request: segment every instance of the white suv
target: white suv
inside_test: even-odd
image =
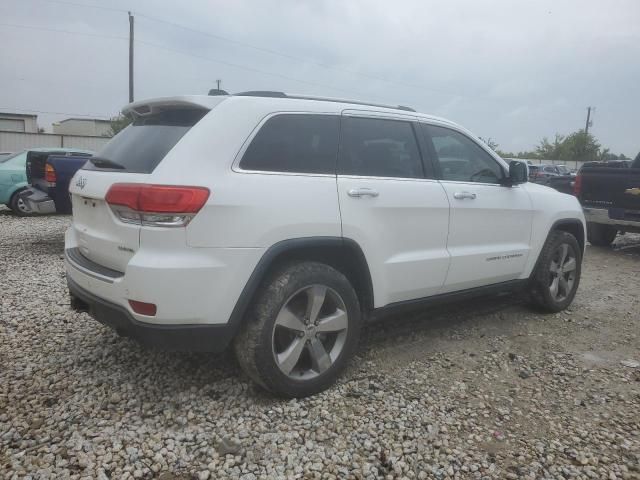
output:
[[[115,138],[72,179],[73,224],[66,233],[65,254],[68,283],[74,307],[146,345],[172,350],[221,351],[232,344],[243,368],[257,383],[282,396],[306,396],[330,386],[356,348],[362,323],[379,311],[487,292],[527,288],[537,306],[558,312],[570,304],[578,287],[585,241],[585,223],[581,207],[575,198],[527,181],[527,166],[519,161],[507,164],[466,130],[449,121],[414,112],[410,109],[340,100],[287,95],[279,92],[250,92],[233,95],[171,97],[133,103],[124,109],[136,120]]]

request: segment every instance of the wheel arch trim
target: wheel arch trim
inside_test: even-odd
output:
[[[546,236],[537,253],[536,260],[528,274],[530,280],[535,273],[539,263],[544,247],[552,232],[560,230],[569,233],[572,231],[561,228],[566,226],[575,227],[579,227],[581,235],[576,238],[581,248],[581,257],[584,257],[586,245],[586,226],[584,222],[578,218],[563,218],[555,221],[549,228]]]
[[[284,240],[276,243],[266,250],[256,265],[238,298],[230,316],[228,324],[233,330],[234,337],[242,324],[243,320],[252,300],[265,277],[282,256],[288,252],[292,253],[308,249],[346,249],[355,255],[355,260],[362,270],[365,282],[364,286],[366,298],[366,308],[373,308],[373,286],[370,272],[366,258],[359,244],[352,239],[341,237],[322,236],[324,237],[306,237]]]
[[[580,235],[576,238],[581,248],[581,253],[583,257],[586,246],[586,223],[577,218],[566,218],[564,219],[560,219],[555,221],[552,225],[547,236],[553,231],[560,230],[566,231],[569,233],[573,233],[569,230],[566,230],[560,227],[569,226],[575,226],[579,227]]]

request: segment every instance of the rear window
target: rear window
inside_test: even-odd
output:
[[[250,144],[240,163],[240,167],[245,170],[283,172],[327,174],[335,174],[338,148],[339,117],[333,115],[281,114],[267,120]]]
[[[178,142],[208,111],[200,109],[171,109],[138,118],[130,125],[117,134],[96,156],[98,160],[104,160],[104,162],[96,164],[88,162],[83,169],[94,170],[114,170],[135,173],[151,173],[168,153]],[[113,165],[112,169],[109,165]]]

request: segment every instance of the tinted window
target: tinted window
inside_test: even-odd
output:
[[[138,118],[134,122],[119,133],[95,156],[99,159],[105,159],[125,167],[120,172],[145,173],[151,173],[166,155],[178,142],[208,111],[197,109],[173,109]],[[102,169],[89,162],[82,168],[93,170]]]
[[[488,183],[498,183],[504,176],[503,170],[499,163],[478,145],[464,135],[448,128],[426,125],[424,126],[432,141],[437,157],[443,180]]]
[[[422,178],[424,175],[419,151],[412,125],[408,122],[382,119],[344,117],[342,123],[342,140],[340,152],[339,169],[341,174],[370,176],[412,178]]]
[[[330,115],[282,114],[270,118],[262,127],[250,144],[240,163],[241,169],[264,171],[283,172],[335,174],[338,145],[339,117]]]

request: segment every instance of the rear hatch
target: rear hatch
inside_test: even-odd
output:
[[[115,137],[75,175],[70,184],[70,192],[72,196],[73,226],[81,254],[93,262],[124,273],[129,260],[139,248],[141,222],[124,218],[115,212],[106,200],[107,194],[114,184],[150,184],[150,175],[169,152],[183,137],[208,111],[202,107],[182,105],[148,108],[148,113],[138,117]]]

